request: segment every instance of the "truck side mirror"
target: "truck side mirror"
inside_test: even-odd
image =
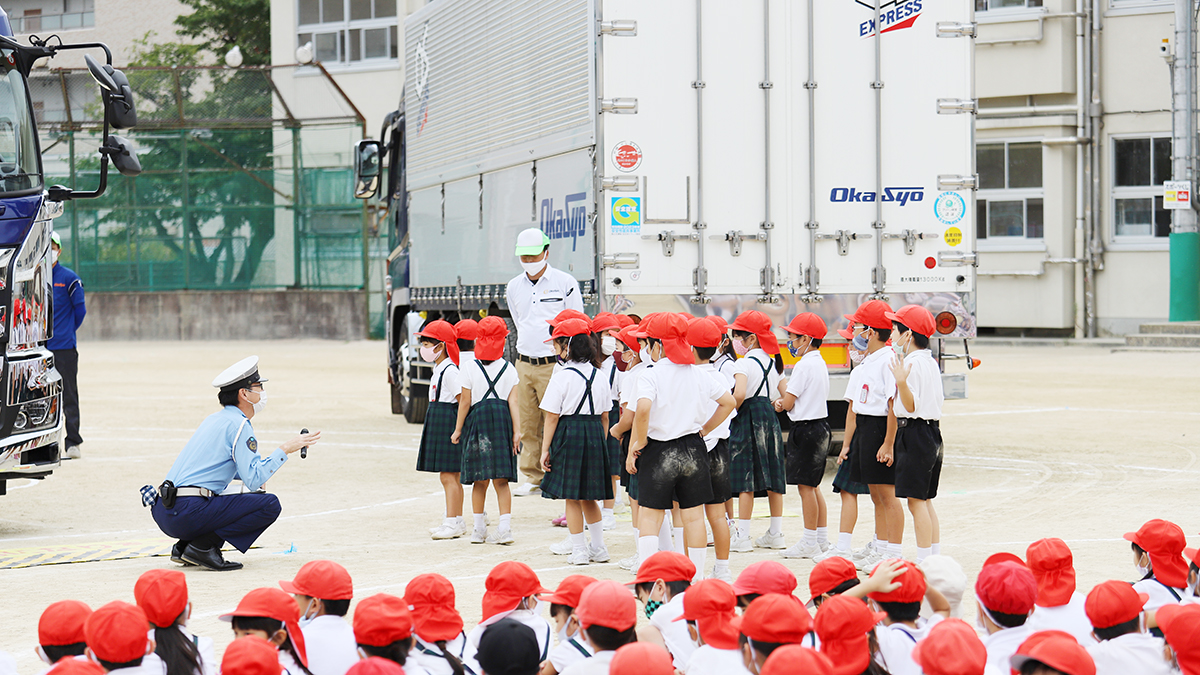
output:
[[[102,153],[107,155],[121,175],[130,178],[138,176],[143,171],[133,145],[126,139],[120,136],[110,135],[101,149]]]
[[[381,147],[379,142],[375,140],[364,140],[356,143],[354,151],[355,197],[359,199],[368,199],[376,195],[379,187],[380,177],[380,159]]]
[[[127,129],[136,126],[137,117],[133,94],[127,77],[120,71],[109,65],[101,65],[89,55],[85,54],[84,58],[90,73],[102,89],[101,95],[108,122],[114,129]]]

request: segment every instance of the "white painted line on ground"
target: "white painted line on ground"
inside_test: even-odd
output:
[[[362,505],[354,507],[302,514],[280,517],[278,521],[290,520],[337,514],[357,511],[381,507],[398,505],[412,502],[425,498],[423,497],[413,497],[405,499],[367,505]]]
[[[1200,412],[1192,411],[1173,411],[1157,409],[1140,410],[1136,409],[1118,409],[1073,407],[1065,406],[1063,407],[1019,409],[1005,410],[979,411],[948,413],[944,413],[943,417],[989,416],[996,415],[1033,414],[1052,412],[1073,412],[1096,413],[1129,414],[1134,415],[1146,414],[1198,416]]]

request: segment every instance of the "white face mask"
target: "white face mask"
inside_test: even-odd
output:
[[[615,336],[609,335],[604,335],[601,339],[601,348],[602,352],[605,356],[609,356],[616,350],[617,340]]]
[[[1149,555],[1143,554],[1143,557],[1138,560],[1135,564],[1135,568],[1140,578],[1143,578],[1147,576],[1151,573],[1151,566],[1148,561],[1146,565],[1141,564],[1143,559],[1148,558]]]
[[[563,627],[557,632],[557,643],[562,644],[566,643],[570,639],[569,630],[568,632],[569,621],[563,624]]]
[[[639,352],[639,357],[642,362],[646,363],[651,361],[650,352],[646,349],[642,348]]]
[[[265,407],[267,400],[267,395],[265,391],[261,391],[263,392],[258,392],[260,397],[258,402],[253,403],[252,406],[253,410],[256,415],[262,412]]]
[[[549,262],[545,259],[539,261],[530,263],[522,262],[520,263],[525,272],[529,276],[535,276],[541,273],[546,267]]]
[[[52,249],[50,254],[52,265],[57,264],[59,258],[60,252]]]
[[[316,616],[309,617],[308,613],[313,607],[315,599],[310,599],[297,623],[302,628],[310,624],[315,620]]]

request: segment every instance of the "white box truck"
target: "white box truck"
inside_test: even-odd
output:
[[[387,219],[395,247],[389,259],[387,327],[394,412],[421,418],[429,366],[419,362],[411,335],[423,320],[439,317],[454,321],[483,312],[506,315],[504,285],[521,270],[512,254],[516,232],[536,224],[551,236],[551,263],[575,275],[592,309],[641,314],[674,310],[732,318],[745,309],[760,309],[781,325],[803,310],[820,313],[832,330],[824,354],[833,372],[832,401],[841,401],[849,365],[846,344],[833,333],[863,300],[882,297],[893,305],[923,304],[937,316],[936,350],[946,359],[945,339],[975,336],[973,6],[968,0],[514,0],[438,0],[406,19],[406,82],[401,109],[388,119],[381,141],[363,141],[357,149],[359,197],[377,193],[386,161]],[[966,396],[965,374],[945,375],[947,396]],[[841,421],[845,406],[831,408],[831,420]]]

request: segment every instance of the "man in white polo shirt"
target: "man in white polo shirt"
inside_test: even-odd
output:
[[[543,421],[540,402],[545,393],[555,362],[554,351],[546,341],[550,334],[548,322],[565,309],[584,310],[582,295],[577,280],[568,273],[551,267],[548,263],[549,237],[537,227],[524,230],[517,237],[516,251],[524,272],[507,283],[506,298],[517,333],[517,373],[519,377],[518,393],[521,418],[522,449],[519,461],[519,468],[526,480],[512,492],[518,497],[539,494],[543,473],[540,467]]]

